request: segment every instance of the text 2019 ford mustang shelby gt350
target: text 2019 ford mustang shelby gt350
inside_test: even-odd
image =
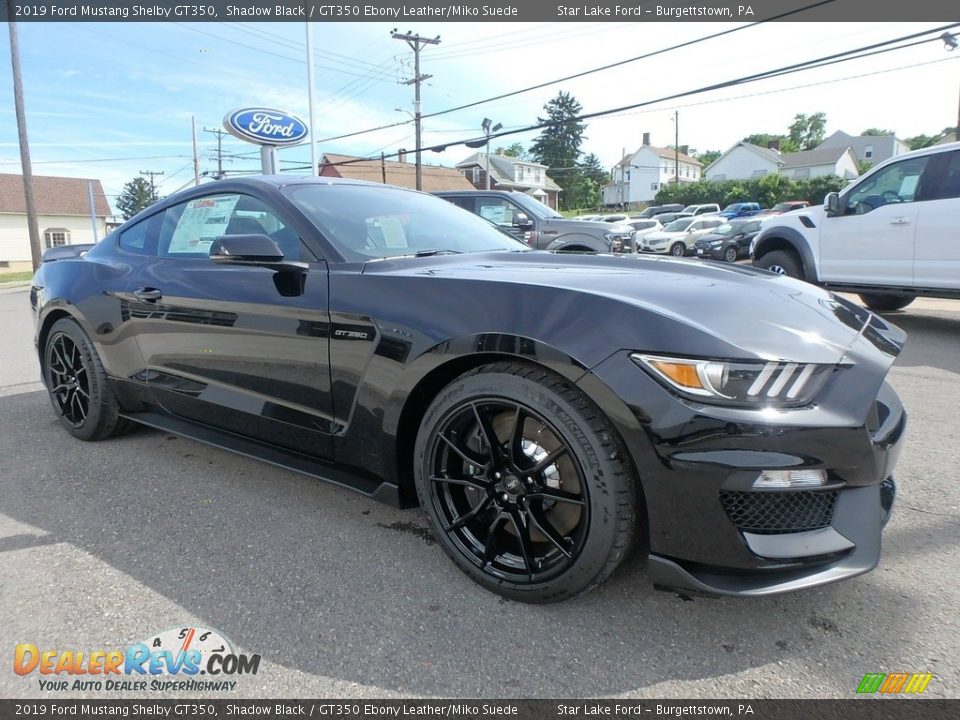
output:
[[[138,214],[83,255],[46,262],[36,274],[32,296],[42,377],[61,423],[76,439],[101,440],[139,422],[308,473],[400,506],[423,506],[443,549],[463,571],[486,588],[531,603],[562,600],[604,581],[635,546],[647,550],[650,579],[660,587],[749,597],[804,588],[868,572],[879,560],[881,532],[895,497],[892,475],[907,417],[885,377],[905,339],[902,331],[854,304],[804,283],[751,268],[669,258],[550,254],[531,250],[482,219],[434,197],[390,187],[321,178],[262,177],[215,182],[174,195]]]

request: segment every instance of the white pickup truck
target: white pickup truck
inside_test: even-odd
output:
[[[835,290],[858,293],[869,308],[884,311],[906,308],[918,295],[960,299],[960,143],[950,143],[896,156],[878,165],[839,193],[828,193],[822,206],[811,207],[766,219],[751,246],[751,256],[755,265]]]

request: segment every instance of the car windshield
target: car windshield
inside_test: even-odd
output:
[[[511,193],[511,199],[521,206],[528,214],[539,219],[563,219],[563,216],[545,204],[530,196],[520,192]],[[593,219],[598,219],[599,217]]]
[[[771,210],[775,212],[784,212],[790,209],[794,203],[786,202],[775,204]]]
[[[714,229],[712,234],[724,235],[726,236],[735,234],[741,230],[743,224],[737,224],[725,223]]]
[[[696,211],[700,206],[698,205],[689,205],[684,208],[683,208],[682,212],[689,213],[695,213]]]
[[[736,212],[740,210],[742,206],[740,203],[736,203],[727,206],[724,210],[724,212]]]
[[[678,232],[686,230],[693,221],[693,218],[681,218],[669,223],[664,229],[665,232]]]
[[[345,257],[351,260],[361,260],[425,254],[494,251],[523,251],[531,248],[485,220],[442,199],[419,193],[381,186],[312,183],[288,185],[282,191]]]

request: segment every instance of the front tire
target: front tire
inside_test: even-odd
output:
[[[866,307],[872,310],[882,312],[887,312],[899,310],[904,308],[911,304],[915,299],[915,297],[898,295],[866,293],[860,293],[860,297]]]
[[[794,252],[787,250],[776,250],[765,254],[755,262],[756,266],[776,273],[803,280],[805,277],[802,265],[800,260]]]
[[[109,386],[103,366],[93,344],[75,320],[64,318],[54,323],[49,332],[44,347],[42,372],[52,405],[62,425],[74,437],[87,441],[102,440],[125,432],[130,426],[129,422],[119,416],[119,406],[116,398]]]
[[[723,258],[726,262],[731,263],[736,262],[738,255],[737,248],[732,246],[727,248],[724,252]]]
[[[672,245],[670,249],[670,254],[675,257],[681,257],[685,256],[686,252],[686,247],[683,243],[677,242]]]
[[[585,591],[605,580],[629,553],[636,530],[636,482],[626,452],[610,423],[582,392],[560,377],[538,368],[518,363],[498,363],[476,369],[457,378],[434,399],[422,420],[415,448],[415,477],[418,496],[441,546],[463,572],[485,588],[511,599],[536,603],[558,602]]]

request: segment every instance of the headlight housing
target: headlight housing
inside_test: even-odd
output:
[[[766,361],[734,361],[679,358],[633,353],[631,358],[655,377],[683,395],[702,402],[728,405],[790,407],[809,404],[822,388],[836,366],[830,365]]]

